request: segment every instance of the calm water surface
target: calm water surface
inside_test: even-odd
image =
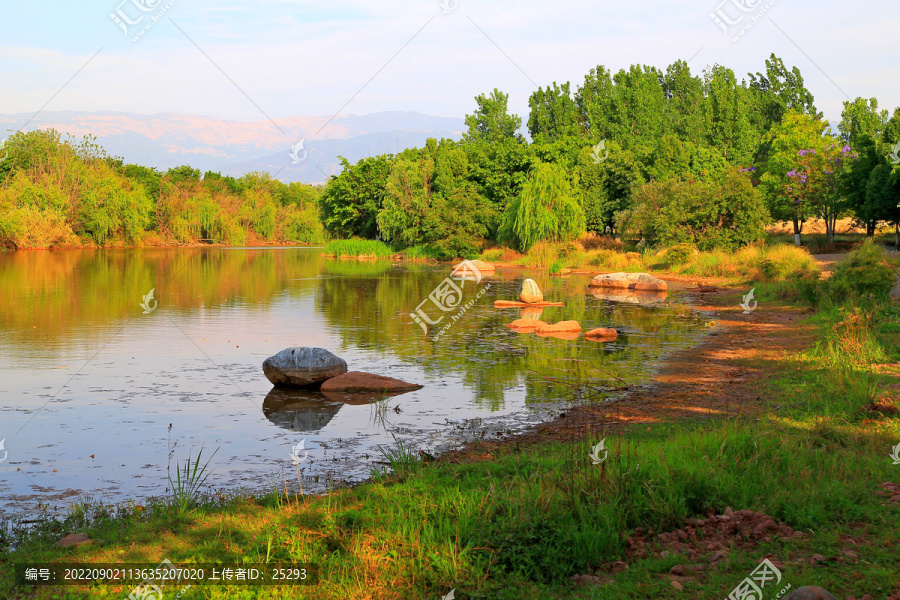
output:
[[[114,503],[166,494],[168,469],[203,450],[205,457],[215,452],[207,485],[217,488],[271,489],[275,482],[297,484],[292,448],[303,440],[307,459],[299,464],[305,490],[324,490],[329,483],[360,481],[383,459],[377,448],[400,441],[436,453],[469,440],[515,430],[548,418],[573,402],[605,401],[612,387],[643,383],[665,352],[695,345],[705,330],[703,319],[673,298],[648,306],[596,297],[587,290],[588,277],[536,277],[546,299],[564,301],[566,307],[543,309],[543,321],[578,320],[585,327],[613,326],[621,332],[616,342],[572,341],[514,333],[503,325],[521,316],[519,309],[494,310],[495,299],[515,299],[524,273],[507,270],[463,286],[460,307],[444,314],[430,299],[421,308],[431,318],[459,316],[446,333],[435,340],[436,326],[427,335],[410,316],[448,276],[448,266],[325,259],[319,249],[224,249],[214,248],[0,253],[0,454],[0,516],[34,514],[40,502],[56,507],[88,497]],[[262,374],[261,361],[282,349],[294,345],[323,347],[346,359],[349,369],[381,374],[425,385],[422,390],[386,399],[363,398],[347,403],[315,393],[278,394]],[[148,315],[140,305],[151,288],[155,294]],[[474,299],[470,309],[458,314],[457,310]]]

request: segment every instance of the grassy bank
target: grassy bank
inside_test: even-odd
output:
[[[524,255],[507,248],[490,249],[482,253],[481,259],[488,262],[496,262],[532,268],[548,269],[550,273],[562,273],[563,269],[620,271],[629,272],[664,272],[681,275],[724,279],[732,282],[759,281],[777,281],[819,271],[816,262],[807,250],[786,244],[744,247],[735,252],[720,250],[701,252],[686,244],[660,249],[644,248],[640,251],[631,251],[622,241],[593,235],[573,242],[558,244],[538,243]]]
[[[320,566],[320,584],[306,589],[193,587],[182,598],[441,598],[454,588],[456,598],[642,598],[725,597],[767,556],[781,565],[784,585],[821,585],[839,596],[886,598],[897,586],[900,505],[876,494],[882,482],[900,482],[900,468],[887,456],[900,441],[900,419],[866,407],[894,404],[898,383],[900,309],[888,302],[882,287],[873,292],[854,286],[873,262],[886,267],[877,251],[867,250],[825,284],[807,282],[818,301],[804,323],[768,335],[798,337],[796,352],[770,352],[765,339],[751,340],[766,351],[738,362],[742,368],[769,375],[759,382],[758,402],[735,413],[607,429],[601,424],[572,438],[541,443],[490,444],[479,457],[425,462],[401,446],[387,452],[392,474],[375,473],[371,482],[317,499],[279,491],[260,497],[204,495],[186,506],[175,497],[136,507],[82,506],[63,519],[39,524],[29,533],[0,534],[0,598],[124,598],[130,590],[120,587],[12,589],[10,565],[19,562],[159,562],[166,557],[174,563],[309,562]],[[727,508],[759,511],[805,535],[734,539],[719,558],[699,540],[700,556],[691,558],[648,542],[643,555],[625,538],[687,529],[684,521],[723,513]],[[808,308],[811,290],[787,284],[765,287],[759,309],[777,312],[776,301]],[[74,550],[56,548],[53,543],[67,533],[86,533],[97,542]],[[605,437],[609,455],[599,466],[587,458],[592,446]],[[588,576],[589,586],[574,586],[571,576]],[[672,574],[681,565],[685,575]]]

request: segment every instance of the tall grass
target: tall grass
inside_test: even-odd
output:
[[[176,462],[176,477],[173,481],[170,475],[169,480],[172,491],[171,506],[177,514],[182,516],[188,513],[193,505],[197,502],[200,496],[200,490],[210,474],[207,470],[212,459],[219,450],[214,451],[212,456],[200,467],[200,462],[203,453],[202,447],[192,464],[190,455],[180,468]]]
[[[349,239],[347,240],[334,240],[327,243],[325,250],[325,254],[336,257],[379,258],[383,258],[390,257],[393,253],[390,247],[381,241],[356,239]]]

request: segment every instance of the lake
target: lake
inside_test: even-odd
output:
[[[286,484],[298,488],[298,467],[305,492],[363,480],[385,459],[378,450],[399,440],[413,449],[437,453],[477,438],[492,438],[550,418],[575,402],[603,402],[622,393],[613,389],[644,383],[667,352],[696,345],[706,330],[704,319],[673,296],[647,306],[591,294],[588,275],[559,277],[504,269],[479,281],[458,281],[462,298],[455,310],[444,312],[428,297],[449,276],[449,265],[328,259],[319,248],[179,248],[0,253],[0,516],[22,516],[88,498],[113,503],[165,495],[176,465],[203,450],[203,462],[211,455],[209,488],[267,490]],[[347,361],[349,369],[385,375],[425,386],[421,390],[385,399],[364,397],[348,403],[313,392],[275,392],[260,368],[264,359],[291,345],[326,348]],[[513,332],[504,325],[521,316],[521,309],[494,309],[496,299],[514,300],[524,276],[535,278],[547,299],[566,303],[537,313],[543,321],[579,320],[585,328],[612,326],[621,332],[613,343],[547,338]],[[430,320],[442,320],[426,332],[411,316],[419,307]],[[301,441],[303,459],[298,466],[290,456]]]

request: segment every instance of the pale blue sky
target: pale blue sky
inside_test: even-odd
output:
[[[575,86],[592,67],[601,64],[616,70],[632,63],[645,63],[664,68],[676,59],[690,59],[695,73],[716,62],[734,69],[739,78],[764,69],[764,60],[772,51],[800,69],[826,117],[837,121],[845,95],[877,97],[884,108],[900,107],[900,3],[892,0],[818,1],[780,0],[707,0],[561,2],[445,0],[453,10],[443,13],[439,0],[396,0],[391,3],[359,0],[295,1],[179,0],[135,43],[109,17],[122,0],[41,0],[25,3],[2,0],[0,4],[0,113],[34,113],[53,97],[45,110],[112,110],[143,113],[173,112],[247,121],[298,115],[333,115],[374,75],[374,79],[342,110],[343,115],[401,109],[457,118],[474,109],[473,96],[497,87],[510,94],[512,108],[526,119],[528,97],[536,84],[571,81]],[[771,7],[738,42],[731,42],[709,16],[717,8],[742,26],[767,5]],[[133,34],[170,0],[127,0],[120,9],[133,20],[145,15]],[[58,91],[99,49],[103,48],[63,90]],[[156,8],[144,13],[135,5],[142,3]],[[389,59],[409,41],[408,45],[386,66]],[[204,53],[228,75],[223,76]]]

